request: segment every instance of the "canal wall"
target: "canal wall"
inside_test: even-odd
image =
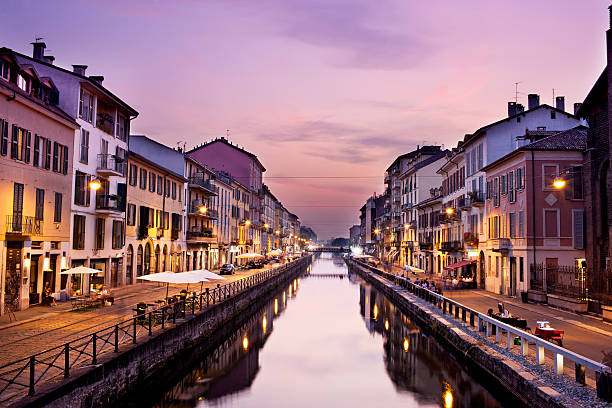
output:
[[[210,306],[201,312],[192,316],[186,316],[185,320],[172,327],[157,333],[144,342],[130,346],[122,346],[118,353],[104,355],[95,366],[82,367],[72,373],[69,379],[55,384],[46,384],[39,389],[35,395],[17,402],[11,407],[61,407],[69,408],[104,407],[113,405],[130,391],[151,385],[165,372],[171,377],[173,372],[181,367],[188,366],[191,358],[218,341],[217,332],[226,330],[236,326],[243,316],[249,315],[279,289],[304,272],[311,263],[311,256],[297,260],[285,271],[251,287],[229,298]]]
[[[475,369],[479,375],[484,376],[486,381],[490,381],[490,385],[503,388],[530,407],[552,408],[571,407],[583,407],[578,401],[569,401],[551,387],[544,385],[521,365],[469,335],[442,316],[437,315],[420,303],[419,298],[408,293],[388,280],[353,262],[347,261],[349,268],[354,271],[383,294],[404,313],[411,317],[424,332],[432,336],[450,352],[459,361],[471,370]]]

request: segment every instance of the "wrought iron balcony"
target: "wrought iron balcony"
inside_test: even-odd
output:
[[[422,250],[429,250],[429,251],[433,250],[433,243],[430,241],[419,241],[419,249]]]
[[[41,226],[42,223],[41,220],[36,220],[35,217],[16,215],[6,215],[6,233],[14,234],[29,235],[40,235],[42,231]]]
[[[110,194],[100,194],[96,196],[96,208],[97,212],[103,213],[122,212],[121,200],[121,196]]]
[[[125,160],[115,155],[111,154],[97,154],[97,173],[103,176],[124,176],[126,164]]]
[[[209,180],[204,180],[203,174],[198,176],[193,176],[189,177],[188,182],[188,186],[191,188],[196,188],[204,192],[208,195],[216,195],[215,188],[214,184]]]
[[[463,249],[463,246],[461,241],[445,241],[441,243],[441,250],[446,252],[459,251]]]
[[[196,227],[186,232],[186,240],[190,242],[212,243],[216,242],[216,235],[211,228],[200,228]]]

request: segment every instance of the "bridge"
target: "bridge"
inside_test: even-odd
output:
[[[347,247],[335,247],[324,246],[320,247],[316,247],[308,250],[311,252],[324,252],[343,253],[347,253],[351,250]]]
[[[336,274],[330,273],[332,274],[311,274],[305,275],[309,278],[315,278],[313,277],[320,278],[338,278],[342,279],[347,278],[350,276],[347,274]]]

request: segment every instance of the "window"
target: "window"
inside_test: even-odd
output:
[[[523,257],[519,257],[519,278],[520,282],[524,282],[524,264]]]
[[[508,194],[508,201],[513,204],[516,200],[516,192],[514,188],[514,172],[512,171],[510,172],[509,172],[507,176]]]
[[[146,189],[147,181],[147,170],[143,168],[140,168],[140,178],[139,183],[140,189]]]
[[[20,74],[18,74],[17,79],[17,86],[25,92],[29,92],[30,82],[29,78]]]
[[[149,191],[151,192],[155,192],[156,186],[156,174],[152,172],[150,172],[149,175]]]
[[[542,190],[555,190],[553,183],[558,174],[558,166],[555,164],[544,164],[542,167]]]
[[[31,132],[14,125],[12,127],[11,149],[11,153],[10,158],[18,160],[28,163],[30,158]]]
[[[497,207],[500,205],[500,186],[499,177],[494,178],[493,190],[494,206]]]
[[[525,235],[524,215],[524,211],[522,210],[518,212],[518,224],[517,237],[524,237]]]
[[[176,193],[177,187],[176,182],[172,182],[172,190],[171,188],[172,199],[175,200],[176,198]]]
[[[164,185],[163,178],[162,176],[158,176],[157,179],[157,193],[158,195],[162,195],[163,193],[163,187]]]
[[[105,219],[103,218],[96,218],[95,241],[95,249],[99,250],[104,249],[104,245],[105,225]]]
[[[558,221],[558,211],[555,209],[544,209],[544,236],[547,237],[556,238],[559,236]]]
[[[73,234],[73,249],[84,249],[85,231],[85,216],[81,215],[76,215],[75,213],[74,217]]]
[[[88,164],[88,160],[89,140],[89,132],[84,129],[81,129],[80,146],[80,155],[79,160],[81,163]]]
[[[584,230],[585,226],[584,221],[584,210],[572,210],[573,220],[573,245],[574,249],[584,249]]]
[[[129,184],[133,186],[136,186],[137,182],[137,169],[136,165],[132,164],[130,164],[129,167]]]
[[[466,170],[468,178],[472,173],[471,170],[471,157],[470,152],[467,152],[465,158],[466,156]]]
[[[9,74],[10,76],[9,69],[9,65],[7,61],[0,60],[0,77],[7,81],[9,80]]]
[[[85,121],[91,123],[93,122],[94,104],[94,100],[93,95],[83,89],[80,90],[79,111],[79,117]]]
[[[128,204],[127,207],[127,225],[132,226],[136,225],[136,208],[135,204]]]
[[[551,111],[550,114],[551,119],[556,119],[556,113],[555,111]]]
[[[89,206],[90,204],[90,190],[89,186],[90,176],[80,171],[76,171],[75,180],[75,189],[74,202],[76,205]]]
[[[478,170],[480,170],[483,166],[483,157],[484,159],[483,152],[483,143],[479,144],[477,149]]]
[[[129,122],[122,114],[118,113],[117,117],[116,132],[116,137],[123,141],[127,141],[127,138],[129,126]]]
[[[583,166],[574,166],[570,168],[570,177],[567,178],[567,185],[565,188],[565,199],[575,199],[580,200],[584,199],[584,181]]]
[[[35,135],[34,140],[34,145],[33,162],[33,166],[37,167],[41,167],[42,163],[42,159],[40,155],[41,153],[40,145],[41,143],[41,138],[39,135]]]
[[[509,237],[511,238],[515,238],[516,236],[516,213],[512,212],[508,214],[508,218],[509,226],[508,225],[509,231]]]
[[[0,120],[0,154],[4,156],[8,155],[8,122],[5,120]]]
[[[119,220],[114,220],[112,228],[112,249],[121,249],[124,244],[123,240],[124,234],[123,232],[124,226],[123,222]]]
[[[496,277],[499,277],[499,263],[500,259],[497,255],[495,258],[495,269]]]
[[[69,152],[68,150],[68,146],[60,145],[61,162],[61,173],[63,174],[67,174],[68,168],[68,156]]]
[[[165,195],[166,197],[170,197],[170,187],[171,183],[170,180],[166,180],[165,187]]]
[[[53,162],[52,171],[54,172],[58,172],[59,170],[59,145],[57,142],[53,142]]]
[[[51,168],[51,164],[52,144],[51,140],[47,139],[45,139],[43,156],[44,156],[44,168],[48,170]]]
[[[44,190],[42,189],[37,188],[36,191],[35,215],[35,219],[40,221],[44,219]]]
[[[505,195],[507,192],[507,186],[506,175],[501,175],[500,178],[500,191],[501,195]]]
[[[516,189],[519,190],[524,189],[525,185],[525,171],[524,167],[520,167],[516,169],[515,174],[516,178],[515,183]]]
[[[98,99],[97,104],[97,112],[96,127],[108,134],[112,136],[114,135],[115,127],[115,110],[109,105]]]
[[[54,215],[54,222],[56,223],[60,223],[62,218],[62,200],[63,198],[62,193],[55,192],[55,196]]]

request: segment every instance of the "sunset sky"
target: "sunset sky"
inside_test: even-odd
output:
[[[132,133],[147,135],[170,146],[186,143],[187,148],[230,132],[230,140],[256,154],[267,169],[264,179],[284,205],[323,238],[348,235],[348,228],[359,221],[359,209],[370,194],[383,191],[383,172],[396,156],[425,143],[453,147],[463,135],[507,115],[507,102],[514,99],[515,82],[519,82],[519,101],[526,105],[527,93],[540,93],[542,102],[552,104],[552,90],[566,97],[566,108],[571,111],[574,102],[581,102],[605,66],[605,31],[608,27],[608,3],[600,0],[474,1],[251,0],[59,1],[1,0],[0,45],[30,55],[33,38],[42,36],[57,65],[70,69],[71,64],[86,64],[88,75],[104,75],[104,85],[141,113],[132,124]]]

